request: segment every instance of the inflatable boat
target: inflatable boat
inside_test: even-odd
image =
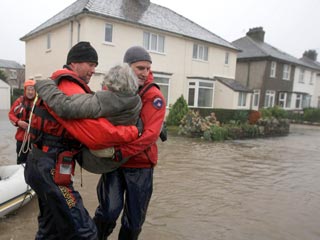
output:
[[[18,209],[26,204],[34,197],[35,193],[26,183],[24,179],[24,165],[9,165],[5,166],[0,166],[0,217],[3,217],[8,214]]]

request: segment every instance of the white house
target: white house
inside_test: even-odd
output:
[[[232,100],[228,98],[218,102],[220,92],[215,91],[216,77],[228,78],[234,81],[238,49],[225,40],[188,19],[169,9],[145,0],[78,0],[21,38],[26,43],[26,78],[42,79],[49,77],[53,71],[61,67],[65,63],[68,50],[76,43],[80,41],[90,41],[99,54],[99,63],[95,75],[89,85],[94,90],[100,89],[103,75],[107,70],[115,64],[122,62],[123,56],[126,49],[134,45],[144,46],[150,53],[153,61],[152,68],[155,78],[167,100],[167,106],[173,103],[183,94],[190,107],[219,108],[222,101],[223,102]],[[233,101],[227,107],[237,110],[238,104]],[[231,94],[238,96],[239,92],[231,88]]]
[[[9,110],[10,108],[10,90],[10,85],[7,84],[7,83],[0,79],[0,94],[1,98],[0,103],[0,110]]]

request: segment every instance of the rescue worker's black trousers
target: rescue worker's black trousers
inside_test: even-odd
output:
[[[77,240],[97,240],[97,232],[95,224],[84,207],[80,194],[74,190],[72,182],[69,186],[60,186],[56,185],[53,179],[53,170],[55,167],[55,159],[48,156],[37,157],[31,152],[30,152],[26,163],[25,174],[26,181],[37,194],[40,212],[38,219],[38,231],[35,238],[37,240]]]
[[[118,237],[119,240],[137,240],[140,233],[146,216],[148,205],[152,195],[153,183],[153,168],[120,168],[112,172],[103,174],[100,179],[97,188],[97,192],[99,203],[99,205],[95,213],[94,220],[97,226],[99,240],[106,240],[116,226],[116,222],[122,210],[124,211],[121,220],[121,228]]]

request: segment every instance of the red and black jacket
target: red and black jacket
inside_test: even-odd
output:
[[[35,110],[31,125],[31,129],[32,137],[36,144],[41,145],[43,151],[48,147],[62,144],[65,147],[66,142],[70,143],[72,138],[73,139],[77,140],[92,149],[99,149],[130,142],[138,137],[138,132],[136,126],[114,126],[104,118],[94,119],[80,119],[66,120],[59,117],[43,102],[39,99],[40,110]],[[76,73],[68,69],[61,69],[52,74],[52,80],[59,80],[58,88],[66,94],[69,95],[83,93],[91,93],[90,89],[84,81],[77,76]],[[37,115],[37,111],[44,111]]]
[[[142,107],[140,116],[143,122],[144,126],[143,134],[139,138],[128,144],[120,146],[123,157],[131,156],[127,162],[121,166],[123,167],[132,168],[149,168],[154,166],[157,164],[158,156],[158,149],[156,143],[158,139],[164,119],[166,110],[166,103],[162,93],[155,85],[146,91],[144,91],[153,80],[153,75],[150,71],[148,78],[140,92],[142,103]]]

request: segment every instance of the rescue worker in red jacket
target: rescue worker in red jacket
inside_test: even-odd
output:
[[[137,126],[114,126],[104,118],[94,119],[66,120],[59,118],[40,98],[36,103],[33,113],[30,125],[30,134],[33,141],[33,148],[28,157],[25,170],[25,176],[26,182],[37,192],[40,212],[38,219],[38,230],[36,236],[36,240],[49,239],[80,239],[93,240],[97,239],[97,230],[95,225],[84,206],[80,194],[73,188],[73,178],[76,154],[81,146],[80,142],[93,149],[105,148],[124,143],[130,142],[138,137],[139,134]],[[98,63],[98,55],[94,48],[87,42],[80,42],[74,46],[70,50],[67,57],[67,64],[64,68],[53,73],[51,78],[57,82],[59,89],[68,95],[79,93],[92,93],[88,85]]]
[[[153,187],[153,171],[158,159],[158,151],[156,142],[159,136],[165,115],[166,104],[162,93],[157,87],[153,86],[145,92],[144,91],[153,80],[153,75],[150,69],[152,61],[148,52],[143,48],[139,46],[135,46],[128,49],[124,56],[124,61],[130,65],[138,78],[138,83],[140,87],[140,94],[142,102],[142,107],[140,116],[144,125],[143,134],[139,138],[128,144],[121,145],[119,148],[124,158],[131,156],[128,161],[116,170],[102,175],[97,186],[97,191],[99,203],[95,213],[94,220],[98,229],[99,240],[105,240],[112,232],[116,225],[116,222],[122,210],[123,210],[119,235],[118,240],[133,240],[137,239],[141,231],[146,215],[149,202],[151,198]]]
[[[142,101],[142,107],[140,115],[144,126],[143,134],[139,138],[128,144],[124,144],[118,147],[124,159],[129,159],[121,167],[111,172],[104,173],[100,179],[97,188],[97,192],[99,203],[94,219],[98,229],[98,239],[106,239],[112,232],[116,224],[116,222],[123,209],[122,224],[119,235],[119,240],[130,239],[137,239],[140,233],[145,219],[148,206],[152,194],[153,182],[153,168],[157,164],[158,156],[158,151],[156,143],[160,133],[165,114],[165,101],[163,96],[157,85],[153,83],[153,75],[150,69],[152,61],[148,52],[141,47],[136,46],[128,49],[124,57],[124,62],[128,63],[138,78],[138,83],[140,87],[139,93]],[[59,111],[61,115],[66,115],[67,110],[72,106],[76,108],[89,105],[92,100],[98,98],[91,96],[74,96],[74,98],[67,98],[57,90],[54,84],[49,84],[43,83],[38,89],[48,102],[54,109],[57,104],[53,104],[59,97],[66,109]],[[67,114],[68,118],[77,117],[89,117],[93,118],[104,115],[99,115],[99,104],[94,104],[88,109],[79,109],[76,114]],[[103,99],[104,94],[108,95],[108,92],[96,92],[100,94],[98,99]],[[78,104],[75,99],[80,100]]]
[[[17,164],[21,164],[26,162],[28,153],[30,148],[30,142],[28,140],[26,132],[28,125],[29,118],[34,98],[36,94],[34,86],[36,81],[30,80],[26,80],[24,84],[24,95],[19,97],[15,101],[12,105],[10,110],[8,114],[9,119],[13,125],[17,127],[17,130],[15,136],[16,142]]]

